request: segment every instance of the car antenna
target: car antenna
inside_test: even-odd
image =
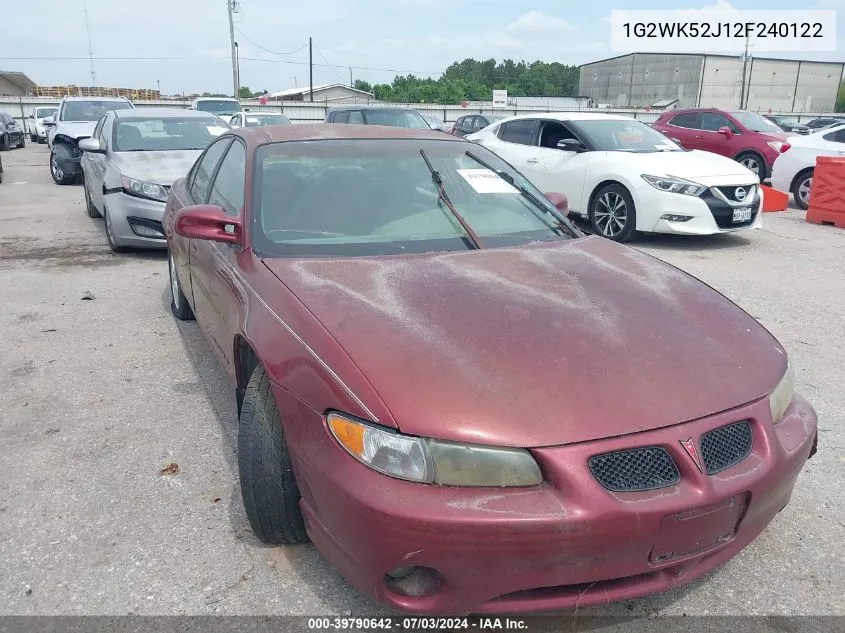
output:
[[[432,179],[438,187],[438,192],[439,198],[459,222],[466,232],[472,244],[475,249],[482,249],[481,239],[478,235],[455,208],[446,193],[441,175],[433,166],[424,150],[420,148],[420,153],[432,175]]]

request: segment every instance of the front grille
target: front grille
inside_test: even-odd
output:
[[[734,203],[751,203],[756,197],[756,185],[740,185],[738,186],[720,186],[716,187],[728,200]],[[741,188],[745,191],[745,195],[742,199],[736,198],[736,190]]]
[[[604,454],[592,457],[589,461],[589,468],[596,480],[606,489],[617,492],[624,492],[650,490],[675,485],[680,481],[680,474],[674,461],[665,449],[658,447],[643,448]]]
[[[743,460],[750,454],[752,446],[752,430],[749,422],[745,420],[718,428],[703,435],[701,439],[701,450],[707,474],[712,475],[735,465]]]

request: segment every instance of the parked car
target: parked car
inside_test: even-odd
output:
[[[463,137],[481,130],[495,122],[505,118],[500,116],[477,114],[459,116],[451,128],[451,134]]]
[[[185,175],[202,152],[215,137],[231,128],[217,116],[206,112],[165,108],[146,108],[138,110],[128,109],[107,112],[97,123],[91,137],[79,141],[80,149],[84,152],[81,163],[84,176],[85,211],[90,218],[103,216],[108,244],[112,251],[119,252],[127,247],[146,248],[166,248],[162,223],[167,194],[173,181]]]
[[[763,115],[765,118],[774,123],[785,132],[793,134],[808,134],[811,130],[807,125],[799,123],[796,117],[785,115]]]
[[[212,113],[227,120],[236,113],[242,112],[243,110],[239,101],[233,98],[207,97],[201,97],[193,100],[189,109]]]
[[[773,187],[782,191],[791,192],[796,203],[800,208],[806,210],[809,206],[812,183],[817,158],[821,156],[845,156],[845,123],[802,137],[791,139],[791,147],[789,151],[780,155],[774,165],[771,181]]]
[[[435,116],[428,114],[422,114],[423,119],[426,121],[431,129],[446,132],[451,132],[452,127],[446,123],[441,119]]]
[[[78,145],[81,139],[91,137],[99,121],[106,112],[114,110],[133,110],[134,106],[127,99],[120,97],[64,97],[61,102],[54,122],[46,124],[53,127],[49,137],[51,149],[49,165],[52,178],[58,185],[69,185],[82,175],[80,163],[83,154]]]
[[[229,120],[229,125],[234,128],[273,125],[290,125],[291,121],[285,116],[279,113],[270,113],[243,112],[233,115]]]
[[[816,131],[845,123],[845,117],[839,116],[825,116],[812,119],[804,124],[812,131]]]
[[[490,149],[509,162],[541,189],[562,191],[568,198],[570,213],[576,213],[589,220],[595,233],[617,241],[632,240],[638,232],[708,234],[759,228],[762,222],[758,177],[742,165],[724,157],[702,151],[686,151],[650,127],[629,117],[601,113],[573,112],[523,115],[508,117],[466,138]]]
[[[775,124],[757,113],[741,110],[697,109],[676,109],[662,114],[652,126],[685,148],[703,150],[733,158],[758,175],[762,182],[770,176],[771,167],[778,155],[788,147],[787,134]]]
[[[7,151],[13,147],[17,148],[21,148],[25,147],[25,136],[24,132],[14,117],[6,113],[0,113],[0,151]]]
[[[383,106],[354,106],[335,106],[328,111],[324,123],[356,124],[376,125],[426,130],[430,129],[429,125],[418,111],[407,108]]]
[[[817,422],[812,406],[796,394],[787,352],[759,322],[711,287],[652,256],[594,236],[584,237],[525,177],[487,148],[433,131],[361,126],[296,125],[234,130],[214,140],[187,176],[173,183],[164,217],[173,312],[178,319],[196,318],[232,381],[239,419],[237,455],[243,503],[254,535],[268,544],[312,542],[353,585],[394,610],[423,614],[559,610],[627,599],[677,587],[709,573],[751,543],[789,501],[799,471],[816,450]]]
[[[45,119],[52,120],[52,118],[57,111],[57,107],[49,106],[45,106],[32,109],[25,122],[26,132],[29,136],[31,142],[38,143],[47,143],[47,129],[45,125]]]

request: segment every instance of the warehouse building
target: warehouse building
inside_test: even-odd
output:
[[[646,107],[661,101],[677,100],[677,107],[700,107],[743,108],[755,111],[792,112],[833,112],[843,72],[843,63],[806,61],[753,57],[744,62],[742,56],[686,54],[633,53],[582,65],[580,69],[580,94],[587,96],[595,103],[608,104],[613,107]],[[745,66],[745,81],[743,86],[743,66]]]

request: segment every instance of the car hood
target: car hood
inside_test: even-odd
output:
[[[674,176],[691,180],[708,186],[721,185],[749,184],[758,182],[757,176],[741,164],[729,158],[712,153],[698,150],[680,152],[674,151],[632,154],[622,152],[626,161],[632,161],[632,156],[636,157],[638,169],[642,169],[641,173],[659,176]]]
[[[143,181],[169,186],[176,180],[186,175],[202,152],[202,150],[181,150],[177,151],[149,151],[127,152],[115,152],[111,154],[112,159],[119,168],[122,174]]]
[[[756,320],[706,285],[655,258],[596,236],[561,243],[417,256],[333,259],[264,259],[265,265],[288,286],[348,353],[386,405],[403,433],[467,442],[526,447],[558,445],[632,433],[672,425],[730,409],[768,395],[787,368],[784,349]]]
[[[82,121],[59,121],[57,124],[55,134],[63,134],[75,139],[78,139],[91,136],[97,124],[97,121],[88,122]]]

